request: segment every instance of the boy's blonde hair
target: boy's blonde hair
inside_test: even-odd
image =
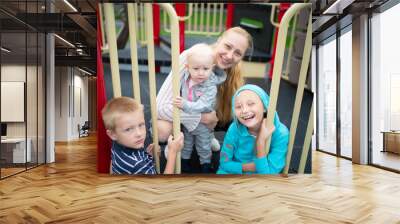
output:
[[[114,98],[108,102],[102,110],[102,115],[105,127],[108,130],[115,130],[115,122],[116,120],[121,114],[126,113],[134,112],[138,110],[144,111],[143,110],[143,105],[141,104],[136,100],[132,98],[128,97],[116,97],[118,98]]]

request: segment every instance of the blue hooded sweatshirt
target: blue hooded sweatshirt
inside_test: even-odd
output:
[[[277,113],[275,113],[274,123],[275,129],[272,136],[269,154],[265,157],[257,159],[255,151],[256,138],[248,132],[247,127],[240,123],[234,113],[234,102],[238,94],[244,90],[250,90],[256,93],[260,98],[263,103],[266,112],[269,104],[269,97],[263,89],[255,85],[248,84],[241,87],[235,94],[232,99],[232,113],[234,117],[234,120],[230,126],[225,136],[223,145],[220,154],[220,165],[217,174],[267,174],[277,174],[281,172],[285,165],[286,159],[287,149],[289,138],[289,132],[286,126],[280,122]],[[242,172],[242,164],[250,163],[254,161],[255,167],[255,172]]]

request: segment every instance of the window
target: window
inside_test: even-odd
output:
[[[399,137],[400,133],[393,135],[392,130],[400,130],[400,105],[399,101],[400,91],[400,64],[398,58],[398,54],[400,51],[399,38],[400,40],[400,30],[395,28],[400,20],[400,4],[399,4],[379,14],[375,14],[371,19],[371,97],[370,102],[371,106],[370,117],[371,122],[370,129],[372,145],[372,155],[371,153],[372,164],[396,170],[400,170],[400,154],[394,153],[385,146],[384,143],[393,143],[398,141],[392,141],[384,138],[387,133],[395,139]],[[393,147],[399,149],[400,145]]]
[[[340,155],[345,157],[352,158],[352,34],[351,29],[340,36]]]
[[[318,51],[318,87],[317,91],[318,115],[318,146],[317,144],[318,149],[324,151],[336,154],[336,75],[336,40],[334,39],[324,44],[319,46]]]

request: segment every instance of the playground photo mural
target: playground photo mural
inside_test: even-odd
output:
[[[244,4],[222,3],[101,3],[99,7],[97,36],[98,106],[99,121],[98,140],[98,172],[116,174],[182,174],[186,175],[253,174],[266,174],[283,175],[301,173],[311,173],[311,139],[314,131],[313,100],[310,59],[311,53],[311,3],[260,3]]]

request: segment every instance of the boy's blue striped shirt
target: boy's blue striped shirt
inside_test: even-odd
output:
[[[112,170],[113,174],[157,174],[154,165],[153,159],[151,155],[147,153],[144,148],[138,149],[134,149],[126,147],[114,141],[112,148]]]

